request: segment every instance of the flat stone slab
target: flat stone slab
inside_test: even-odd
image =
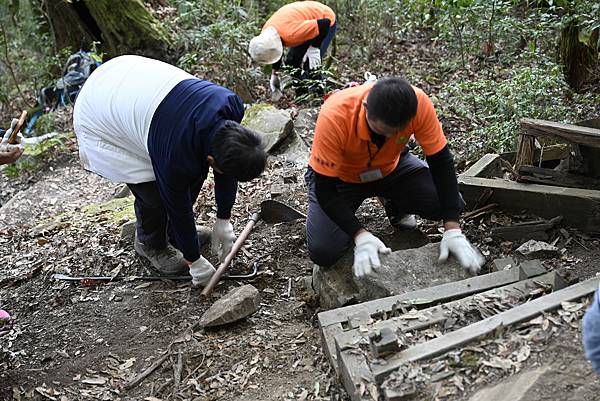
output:
[[[435,243],[416,248],[396,251],[387,256],[382,257],[382,266],[373,274],[365,277],[359,281],[354,278],[352,270],[353,256],[351,251],[335,265],[329,268],[315,266],[313,270],[313,286],[320,299],[320,305],[326,309],[331,309],[354,303],[363,302],[393,295],[397,295],[420,289],[460,280],[470,277],[454,258],[450,257],[446,263],[440,265],[437,261],[439,256],[439,243]]]
[[[230,290],[227,294],[215,302],[204,314],[200,320],[201,327],[212,327],[228,324],[242,319],[252,314],[257,311],[261,300],[259,292],[254,286],[249,284]]]
[[[265,104],[258,104],[251,107],[245,112],[245,116],[242,122],[243,125],[258,132],[262,137],[264,147],[266,151],[270,153],[286,138],[290,135],[294,127],[293,119],[288,111],[278,109],[271,105]]]

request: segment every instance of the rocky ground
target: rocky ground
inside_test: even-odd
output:
[[[303,278],[312,274],[312,265],[307,258],[303,221],[272,225],[258,224],[233,266],[233,272],[245,273],[257,262],[260,274],[250,282],[259,290],[262,299],[258,312],[240,322],[217,329],[201,329],[197,321],[214,301],[243,282],[223,281],[208,300],[186,282],[156,282],[128,281],[126,277],[154,274],[147,263],[135,255],[129,238],[120,238],[121,225],[133,218],[131,197],[118,198],[119,187],[80,169],[73,138],[49,160],[47,168],[19,180],[1,179],[4,206],[0,210],[0,305],[14,316],[11,326],[3,329],[0,340],[3,352],[0,361],[0,399],[111,400],[127,399],[268,400],[347,399],[324,355],[315,318],[319,308],[313,293],[305,289]],[[561,384],[550,396],[569,400],[575,386],[582,401],[598,390],[598,383],[588,363],[584,359],[580,343],[579,324],[584,304],[565,322],[546,326],[541,337],[524,334],[522,328],[476,346],[497,358],[475,369],[456,363],[457,357],[443,369],[452,373],[438,383],[432,399],[466,399],[474,391],[505,376],[540,365],[562,372],[568,364],[570,375],[561,376]],[[238,233],[263,199],[274,198],[305,212],[306,206],[303,172],[316,110],[308,109],[295,114],[295,128],[272,157],[263,179],[241,186],[233,218]],[[556,230],[551,234],[562,254],[545,262],[547,269],[559,268],[583,280],[596,274],[600,241],[572,230]],[[489,259],[514,254],[518,243],[498,242],[488,237],[491,227],[530,218],[530,216],[509,216],[493,211],[467,222],[467,231]],[[359,211],[360,218],[377,234],[393,243],[395,236],[376,201],[367,201]],[[216,218],[210,178],[196,205],[198,224],[210,225]],[[105,284],[91,281],[74,283],[53,280],[54,273],[74,275],[109,275],[126,279]],[[421,240],[436,242],[440,237],[439,227],[433,222],[421,221]],[[518,366],[508,362],[515,343],[522,346],[534,342]],[[131,385],[131,381],[157,362],[161,362],[144,381]],[[540,385],[535,400],[547,399],[547,385]]]

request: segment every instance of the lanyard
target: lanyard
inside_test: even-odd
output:
[[[380,148],[379,146],[377,150],[373,155],[370,148],[370,141],[367,141],[367,147],[369,155],[369,162],[368,160],[367,168],[371,169],[371,165],[373,160],[377,155],[383,147],[383,144]]]

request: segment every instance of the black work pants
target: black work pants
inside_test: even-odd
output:
[[[169,223],[168,215],[161,198],[156,181],[134,184],[127,184],[135,198],[134,206],[136,218],[136,227],[138,240],[142,243],[155,249],[161,249],[165,248],[167,244],[167,240],[174,246],[179,249],[175,241],[173,230]],[[202,180],[190,188],[190,196],[192,200],[196,201],[203,184]]]
[[[397,215],[408,214],[414,214],[429,220],[441,220],[441,209],[439,199],[427,164],[423,161],[410,153],[406,152],[402,156],[396,168],[392,173],[380,180],[371,183],[357,184],[339,183],[337,189],[342,195],[355,213],[365,199],[373,197],[382,197],[392,202],[392,207],[396,209]],[[321,266],[329,266],[335,263],[352,244],[352,239],[336,224],[329,218],[318,203],[315,190],[314,171],[309,167],[305,175],[305,179],[308,187],[308,209],[306,227],[306,236],[309,255],[312,261]],[[461,197],[459,204],[464,208],[464,202]]]

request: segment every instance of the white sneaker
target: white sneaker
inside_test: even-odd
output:
[[[415,215],[411,214],[406,214],[400,217],[396,216],[396,217],[392,223],[393,227],[397,230],[412,230],[416,229],[417,223]]]

